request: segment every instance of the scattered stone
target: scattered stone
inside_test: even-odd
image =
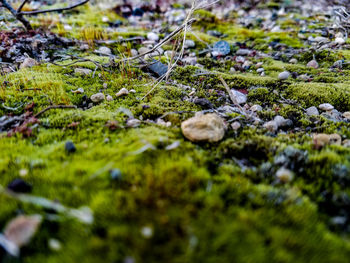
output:
[[[338,134],[331,134],[329,137],[330,141],[328,142],[332,145],[341,145],[342,141],[342,139],[340,135]]]
[[[349,148],[350,148],[350,140],[346,139],[348,140],[344,140],[343,142],[343,146]]]
[[[285,118],[279,115],[277,115],[276,117],[275,115],[274,121],[278,127],[280,127],[284,126],[286,120],[285,119]]]
[[[334,42],[335,42],[335,44],[341,45],[345,44],[346,41],[343,39],[345,38],[337,37]]]
[[[62,248],[61,242],[60,241],[56,239],[50,238],[48,242],[48,246],[52,251],[56,251],[56,252],[61,250]]]
[[[185,47],[186,49],[190,48],[194,48],[196,45],[194,41],[193,40],[189,40],[189,39],[185,41]]]
[[[231,51],[231,47],[229,43],[225,41],[221,40],[223,41],[219,41],[214,44],[213,51],[217,53],[219,57],[220,56],[224,56],[228,55]]]
[[[92,70],[84,68],[75,68],[74,70],[75,74],[82,75],[88,75],[92,74]]]
[[[137,119],[128,119],[126,125],[127,128],[136,128],[140,126],[141,125],[141,121]]]
[[[225,124],[223,120],[219,116],[215,114],[207,114],[205,115],[199,115],[182,122],[181,127],[183,133],[186,138],[193,142],[201,142],[205,141],[212,142],[218,142],[224,137],[225,133]]]
[[[289,63],[292,64],[297,64],[298,62],[298,60],[294,58],[290,59]]]
[[[342,116],[347,120],[350,120],[350,112],[344,112]]]
[[[104,47],[100,47],[98,50],[98,54],[99,53],[106,55],[112,55],[112,50],[110,48],[103,46]]]
[[[294,176],[293,172],[288,169],[282,167],[282,168],[279,169],[276,173],[276,178],[282,183],[288,183],[292,181]]]
[[[251,52],[251,50],[247,49],[238,49],[236,53],[237,56],[248,56]]]
[[[149,32],[147,35],[147,39],[153,41],[158,41],[159,39],[159,35],[153,32]]]
[[[122,88],[117,94],[116,92],[116,97],[118,97],[125,96],[129,94],[129,92],[126,88]]]
[[[318,116],[319,114],[319,113],[318,109],[314,106],[310,107],[306,109],[306,114],[309,116]]]
[[[20,68],[21,69],[26,68],[30,68],[36,66],[38,64],[36,60],[31,58],[27,58],[21,63]]]
[[[10,255],[17,257],[19,256],[20,248],[26,245],[28,245],[33,236],[35,235],[42,221],[42,216],[38,215],[34,215],[28,216],[20,215],[10,221],[6,226],[4,230],[4,236],[8,242],[12,245],[5,248]]]
[[[72,153],[76,152],[77,149],[76,148],[73,142],[71,141],[67,141],[65,144],[65,149],[67,153]]]
[[[214,107],[210,101],[208,99],[204,98],[198,98],[193,101],[196,105],[202,106],[201,107],[204,109],[210,109],[214,108]]]
[[[278,130],[278,126],[275,121],[270,121],[266,123],[263,126],[264,128],[273,133],[277,131]]]
[[[160,77],[167,73],[168,69],[168,67],[162,63],[158,61],[153,61],[155,62],[151,64],[146,67],[145,68],[149,70],[151,72],[158,77]]]
[[[106,100],[110,102],[111,101],[113,101],[113,97],[111,95],[107,95],[106,98]]]
[[[76,94],[80,94],[84,93],[84,89],[83,88],[79,88],[76,90],[71,90],[72,93]]]
[[[152,237],[153,235],[153,229],[150,227],[148,226],[144,226],[146,227],[142,227],[141,230],[141,234],[144,238],[148,239]]]
[[[14,179],[13,181],[8,184],[7,189],[8,189],[14,192],[19,193],[30,193],[32,190],[32,185],[28,183],[21,179]]]
[[[241,127],[241,126],[240,122],[236,121],[231,124],[231,128],[236,131],[240,129]]]
[[[105,95],[102,93],[98,93],[96,94],[95,94],[90,97],[91,101],[95,103],[99,103],[105,100]]]
[[[247,101],[247,95],[234,89],[231,90],[234,96],[235,97],[238,104],[245,104]]]
[[[319,65],[317,61],[315,60],[311,60],[311,61],[307,63],[307,67],[314,68],[316,69],[319,68]]]
[[[140,49],[139,47],[138,53],[140,54],[144,54],[150,51],[152,49],[150,49],[146,47],[141,47]]]
[[[131,49],[130,52],[132,57],[134,57],[138,55],[140,53],[135,49]]]
[[[264,68],[259,68],[255,71],[257,71],[258,74],[259,72],[259,74],[263,72],[264,72]]]
[[[120,170],[121,169],[114,169],[110,170],[110,176],[111,180],[118,182],[120,182],[122,179],[122,174]]]
[[[316,147],[317,148],[321,148],[330,143],[330,136],[327,134],[315,134],[313,137],[313,142]]]
[[[324,111],[330,111],[334,109],[334,106],[328,103],[324,103],[324,104],[319,105],[319,109],[323,110]]]
[[[285,72],[280,73],[278,77],[279,80],[286,80],[290,77],[290,73],[287,71],[283,71]]]
[[[254,105],[249,109],[253,112],[259,112],[263,110],[262,106],[258,105]]]

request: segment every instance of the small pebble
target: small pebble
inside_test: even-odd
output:
[[[342,116],[347,120],[350,120],[350,112],[344,112]]]
[[[332,145],[341,145],[342,141],[342,139],[340,135],[338,134],[332,134],[329,136],[330,140],[329,143]]]
[[[314,106],[310,107],[306,109],[306,114],[309,116],[318,116],[319,114],[319,113],[318,109]]]
[[[286,121],[284,117],[277,115],[279,116],[275,116],[274,121],[278,127],[284,126],[285,121]]]
[[[319,68],[319,65],[317,61],[315,60],[311,60],[311,61],[307,63],[307,67],[315,68],[315,69]]]
[[[20,68],[21,69],[25,68],[29,68],[33,67],[38,64],[36,60],[31,58],[27,58],[21,63]]]
[[[48,244],[49,248],[53,251],[60,251],[62,247],[61,242],[59,240],[51,238],[50,240],[49,238]]]
[[[8,184],[7,189],[8,189],[14,192],[19,193],[30,193],[32,190],[32,185],[28,183],[21,179],[14,179],[13,181]]]
[[[275,121],[270,121],[266,123],[262,126],[265,128],[269,131],[272,132],[276,132],[278,130],[278,126]]]
[[[79,88],[76,90],[71,90],[72,93],[76,94],[80,94],[84,93],[84,89],[83,88]]]
[[[240,129],[241,127],[241,126],[240,122],[236,121],[231,124],[231,128],[236,131]]]
[[[286,80],[290,77],[290,73],[287,71],[283,71],[285,72],[280,73],[278,77],[279,80]]]
[[[313,137],[313,142],[316,147],[317,148],[321,148],[328,144],[329,144],[330,140],[330,136],[327,134],[315,134]]]
[[[294,58],[293,58],[289,60],[289,63],[292,64],[297,64],[298,62],[298,60]]]
[[[254,112],[259,112],[263,110],[262,106],[258,105],[254,105],[249,109]]]
[[[114,181],[121,181],[122,179],[122,174],[120,170],[121,169],[113,169],[111,170],[110,171],[110,178]]]
[[[319,105],[319,109],[323,110],[324,111],[330,111],[334,109],[334,106],[328,103],[324,103],[324,104]]]
[[[129,92],[126,88],[122,88],[117,94],[116,92],[116,97],[118,97],[125,96],[129,94]]]
[[[82,75],[88,75],[92,74],[92,70],[84,68],[75,68],[74,70],[75,74]]]
[[[107,101],[113,101],[113,97],[111,95],[107,95],[106,98]]]
[[[280,168],[276,173],[276,177],[280,182],[284,183],[288,183],[292,181],[294,176],[292,171],[291,171],[288,169],[284,168]]]
[[[146,226],[141,228],[141,233],[144,238],[148,239],[152,237],[153,235],[153,229],[150,227]]]
[[[341,37],[337,37],[334,42],[339,45],[341,45],[345,44],[346,41],[342,38]]]
[[[76,152],[76,148],[73,142],[71,141],[67,141],[65,144],[65,149],[67,153],[72,153]]]
[[[93,101],[95,103],[99,103],[105,100],[105,95],[102,93],[99,93],[95,94],[90,97],[91,101]]]
[[[112,55],[112,50],[110,48],[103,46],[104,47],[100,47],[98,50],[98,52],[106,55]]]
[[[158,41],[159,39],[159,38],[158,34],[157,34],[153,32],[149,32],[147,35],[147,39],[153,41]]]

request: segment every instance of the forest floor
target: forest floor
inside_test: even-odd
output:
[[[266,1],[255,6],[227,4],[193,12],[196,20],[188,30],[182,56],[178,56],[184,35],[184,31],[153,53],[152,49],[185,21],[189,6],[174,4],[166,13],[147,7],[122,6],[112,9],[105,9],[89,4],[61,14],[44,14],[29,18],[35,30],[27,31],[3,9],[0,10],[0,197],[0,262],[52,263],[75,262],[350,262],[350,42],[347,38],[348,17],[344,9],[333,6],[312,6],[309,1]],[[175,60],[177,65],[165,80],[156,81]],[[19,253],[12,251],[8,241],[28,240],[18,243]],[[146,52],[152,53],[137,59],[126,59]]]

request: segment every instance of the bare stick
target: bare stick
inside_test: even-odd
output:
[[[40,10],[34,11],[22,12],[19,14],[26,15],[33,15],[45,13],[56,12],[60,12],[70,10],[82,5],[83,5],[90,1],[91,0],[85,0],[83,1],[78,3],[74,5],[69,6],[64,8],[58,8],[54,9]]]
[[[52,105],[54,106],[50,106],[46,108],[34,115],[34,118],[38,118],[41,115],[47,111],[51,110],[52,109],[74,109],[78,108],[74,105]]]
[[[25,5],[29,0],[24,0],[17,10],[17,14],[18,12],[19,14]]]
[[[6,1],[8,0],[0,0],[0,4],[1,3],[3,7],[10,11],[13,16],[24,25],[27,30],[32,30],[32,27],[29,21],[24,18],[24,16],[28,16],[40,14],[44,13],[57,12],[62,12],[64,11],[73,9],[77,7],[85,4],[89,2],[91,0],[85,0],[73,5],[67,7],[61,8],[42,10],[32,11],[22,12],[22,10],[25,5],[25,4],[29,2],[29,0],[24,0],[16,11],[14,8]]]

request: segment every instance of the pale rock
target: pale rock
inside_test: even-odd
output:
[[[330,136],[329,134],[329,139],[330,139],[329,143],[332,145],[341,145],[342,141],[342,139],[340,135],[338,134],[331,134]]]
[[[284,124],[286,120],[285,119],[285,118],[279,115],[277,115],[276,117],[275,115],[274,121],[278,127],[282,127]]]
[[[158,41],[159,39],[159,35],[153,32],[149,32],[147,35],[147,39],[153,41]]]
[[[241,127],[241,126],[240,122],[236,121],[231,124],[231,128],[236,131],[240,129]]]
[[[324,104],[319,105],[319,109],[323,110],[324,111],[330,111],[334,109],[334,106],[328,103],[324,103]]]
[[[319,114],[319,113],[318,109],[314,106],[310,107],[306,109],[306,114],[309,116],[318,116]]]
[[[253,105],[250,109],[250,111],[255,112],[261,112],[263,110],[262,106],[258,105]]]
[[[283,71],[285,72],[281,72],[278,77],[279,80],[286,80],[290,77],[290,73],[287,71]]]
[[[90,97],[91,101],[93,101],[95,103],[99,103],[105,100],[105,95],[102,93],[99,93],[95,94]]]
[[[309,67],[317,69],[319,66],[318,62],[315,60],[311,60],[311,61],[307,63],[307,67]]]
[[[116,97],[118,97],[125,96],[129,94],[129,92],[126,88],[122,88],[117,94],[116,92]]]
[[[107,95],[106,98],[107,101],[113,101],[113,97],[111,95]]]
[[[271,132],[276,132],[278,130],[278,126],[275,121],[270,121],[266,123],[262,126],[266,129]]]
[[[330,143],[330,136],[327,134],[315,134],[313,137],[313,141],[314,145],[318,148],[321,148]]]
[[[234,96],[235,97],[238,104],[245,104],[247,101],[247,95],[234,89],[231,90]]]
[[[31,58],[27,58],[21,63],[20,68],[21,69],[26,68],[30,68],[36,66],[38,64],[36,60]]]
[[[106,55],[112,55],[112,50],[110,48],[103,46],[99,48],[98,51],[100,53]]]
[[[198,115],[183,122],[182,121],[181,128],[184,136],[188,139],[193,142],[201,142],[205,141],[212,142],[217,142],[223,139],[225,132],[225,124],[223,120],[216,114],[207,114],[205,115]]]
[[[74,70],[75,74],[81,75],[85,75],[86,76],[92,74],[92,70],[84,68],[75,68]]]
[[[288,169],[282,167],[282,168],[279,169],[276,173],[276,178],[282,183],[288,183],[292,181],[294,176],[293,172]]]
[[[346,119],[349,120],[350,120],[350,112],[344,112],[342,116]]]
[[[189,39],[185,41],[185,47],[186,49],[190,48],[194,48],[196,46],[194,41],[193,40],[189,40]]]
[[[345,38],[337,37],[334,42],[339,45],[341,45],[345,44],[346,41],[343,39]]]

